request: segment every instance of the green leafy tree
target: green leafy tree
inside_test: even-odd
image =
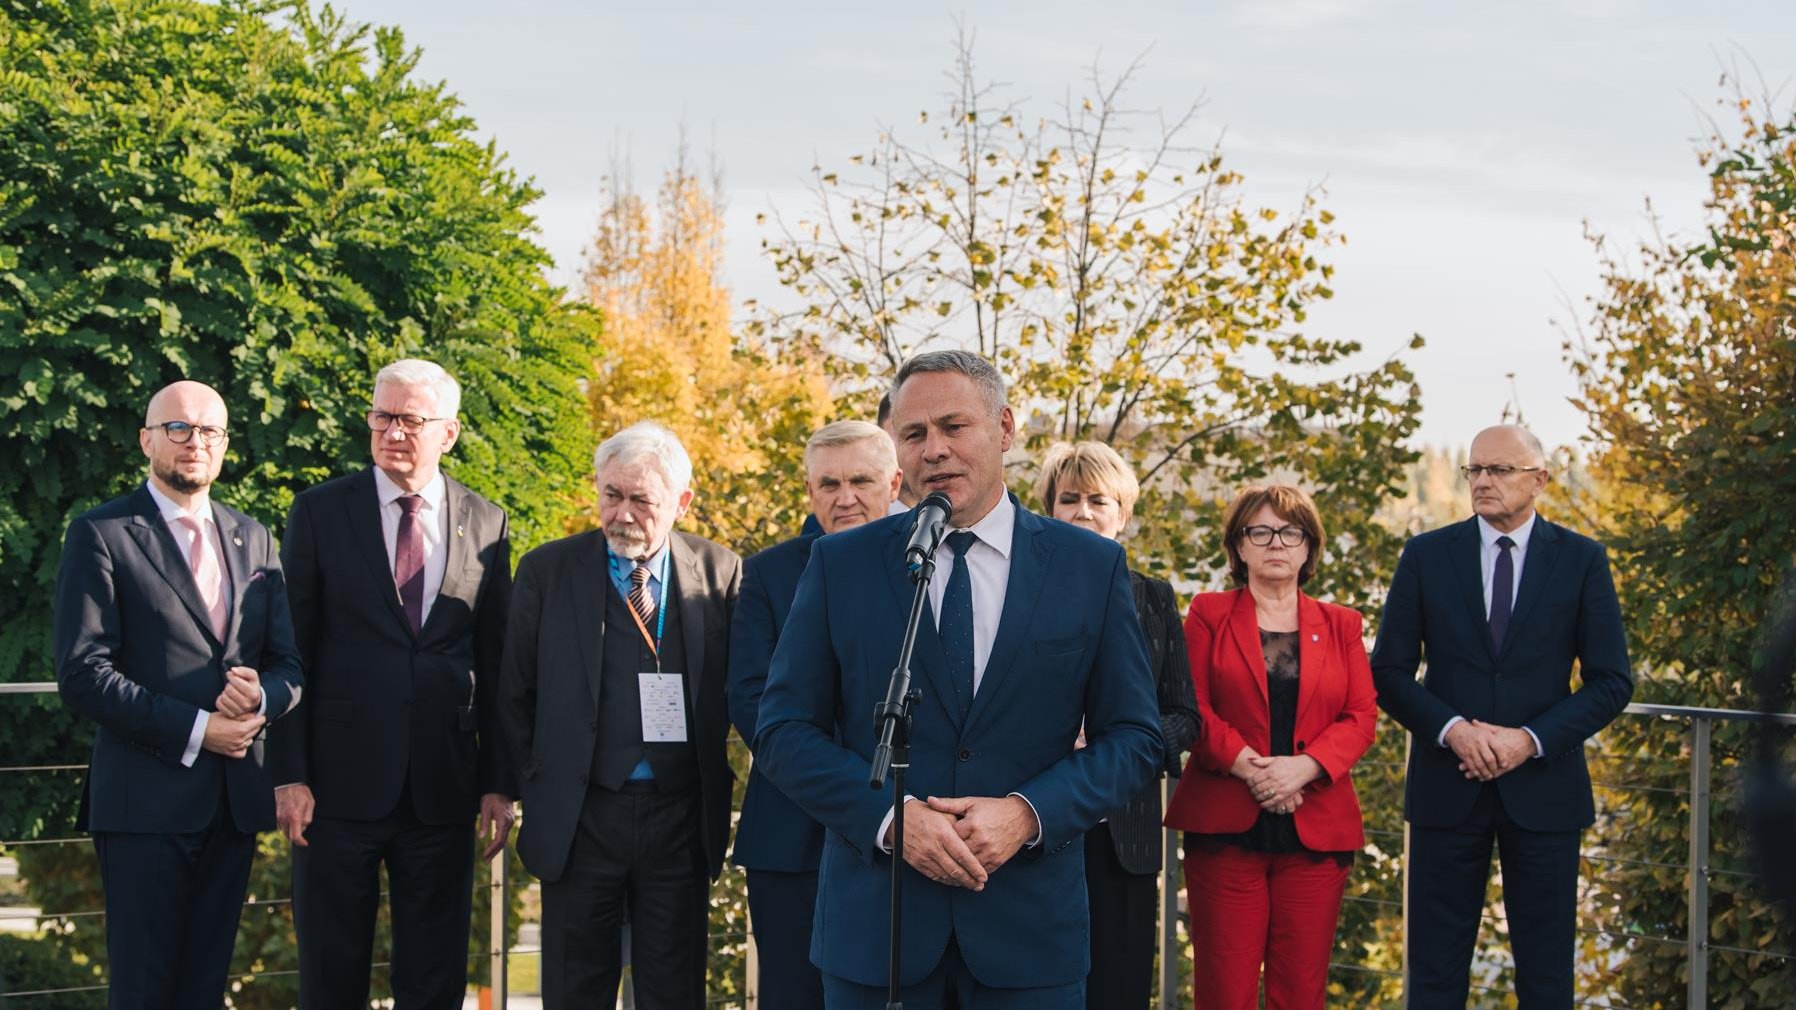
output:
[[[815,167],[814,201],[799,220],[779,220],[764,246],[796,306],[760,312],[759,329],[815,356],[840,388],[870,404],[908,355],[936,347],[968,347],[993,359],[1007,376],[1022,427],[1022,450],[1011,461],[1011,485],[1023,491],[1035,476],[1031,458],[1054,439],[1108,441],[1134,465],[1144,487],[1128,542],[1134,566],[1188,586],[1220,583],[1225,562],[1219,539],[1222,512],[1237,486],[1270,479],[1293,479],[1316,496],[1333,540],[1313,592],[1367,610],[1395,564],[1400,539],[1374,517],[1387,498],[1404,492],[1416,454],[1403,446],[1419,425],[1419,393],[1408,367],[1397,357],[1353,371],[1358,343],[1302,332],[1311,307],[1331,297],[1332,268],[1322,257],[1341,239],[1316,193],[1305,194],[1290,214],[1248,203],[1241,174],[1227,167],[1220,147],[1193,152],[1186,139],[1197,109],[1155,124],[1146,144],[1134,142],[1141,119],[1122,104],[1133,67],[1112,81],[1092,73],[1084,95],[1046,117],[1032,115],[975,74],[971,44],[963,33],[945,109],[922,113],[916,138],[891,130],[841,168]],[[1392,905],[1350,904],[1341,935],[1347,961],[1397,935]],[[1389,900],[1394,863],[1367,859],[1355,892]],[[1342,998],[1377,988],[1379,975],[1341,975]]]
[[[1589,415],[1592,490],[1583,497],[1586,524],[1600,530],[1610,550],[1628,624],[1639,701],[1748,708],[1752,642],[1796,545],[1796,261],[1796,118],[1775,114],[1771,101],[1725,101],[1737,120],[1731,128],[1718,126],[1698,156],[1709,177],[1704,230],[1689,239],[1657,238],[1622,251],[1595,237],[1604,279],[1589,324],[1567,341],[1567,353],[1581,385],[1577,403]],[[1609,854],[1631,860],[1599,864],[1586,911],[1597,929],[1684,937],[1686,871],[1681,864],[1689,826],[1687,733],[1657,720],[1623,718],[1603,734],[1612,787],[1600,799]],[[1731,1010],[1796,1004],[1790,961],[1758,952],[1790,952],[1796,944],[1790,925],[1752,887],[1737,801],[1750,737],[1742,728],[1716,729],[1710,891],[1709,1006]],[[1684,1007],[1686,959],[1682,945],[1627,943],[1625,956],[1592,983],[1637,1008]]]
[[[372,29],[302,3],[249,0],[11,0],[0,4],[0,377],[0,466],[0,679],[50,678],[49,605],[62,532],[71,516],[132,488],[144,469],[134,440],[149,393],[175,378],[197,378],[218,388],[231,408],[233,434],[218,497],[277,529],[297,490],[367,464],[366,409],[376,369],[414,353],[440,361],[464,383],[464,435],[447,466],[461,479],[510,510],[518,552],[560,529],[576,502],[590,444],[578,382],[596,352],[597,314],[566,302],[542,278],[548,255],[534,242],[528,207],[539,193],[512,170],[443,86],[416,79],[417,54],[395,29]],[[0,741],[12,764],[80,763],[92,732],[49,699],[6,698]],[[69,836],[79,776],[51,774],[0,780],[0,838]],[[43,902],[56,911],[98,907],[85,847],[38,846],[18,851],[25,878],[81,902]],[[273,972],[292,967],[284,912],[277,939],[264,942],[248,915],[241,950]],[[266,845],[251,891],[265,899],[286,895],[285,855]],[[290,981],[241,991],[236,1005],[287,1005]],[[99,956],[97,919],[76,919],[63,940]]]

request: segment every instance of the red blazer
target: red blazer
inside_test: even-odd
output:
[[[1244,746],[1266,755],[1271,750],[1267,674],[1252,595],[1244,589],[1198,595],[1193,599],[1184,625],[1202,733],[1163,819],[1166,826],[1201,833],[1234,833],[1249,830],[1261,811],[1246,784],[1228,773]],[[1326,773],[1309,785],[1294,816],[1299,839],[1312,851],[1354,851],[1365,845],[1361,813],[1349,770],[1374,740],[1376,717],[1375,692],[1363,641],[1361,615],[1354,610],[1299,595],[1300,677],[1293,742],[1296,753],[1317,759]]]

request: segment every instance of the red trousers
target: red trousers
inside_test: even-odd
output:
[[[1256,1010],[1262,969],[1265,964],[1265,1010],[1324,1010],[1327,972],[1348,870],[1335,859],[1304,854],[1269,855],[1224,844],[1213,846],[1191,846],[1184,863],[1194,962],[1195,1010]]]

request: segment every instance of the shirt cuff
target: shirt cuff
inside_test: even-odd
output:
[[[188,743],[181,760],[182,767],[191,767],[196,761],[201,749],[209,719],[210,713],[202,709],[197,712]]]
[[[1437,739],[1437,746],[1444,748],[1447,747],[1446,738],[1447,732],[1456,724],[1465,721],[1462,716],[1455,715],[1449,719],[1440,732]]]
[[[879,851],[886,854],[891,854],[893,850],[891,845],[886,842],[887,832],[893,821],[897,808],[890,809],[882,820],[876,834],[876,845]],[[907,793],[903,801],[907,803],[917,798]]]
[[[1535,758],[1539,759],[1544,757],[1544,749],[1538,736],[1532,729],[1525,726],[1522,728],[1529,736],[1533,741],[1535,749]]]
[[[266,691],[258,688],[259,702],[257,712],[258,716],[266,716],[266,701],[267,703]]]
[[[1021,793],[1011,792],[1007,796],[1023,799],[1030,809],[1036,821],[1037,829],[1032,838],[1024,845],[1028,848],[1037,848],[1042,842],[1042,821],[1038,812],[1031,801]]]

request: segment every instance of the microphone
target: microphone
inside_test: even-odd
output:
[[[952,505],[947,495],[941,492],[934,492],[925,497],[914,509],[915,521],[905,555],[906,568],[914,574],[932,557],[943,537],[947,521],[951,513]]]

